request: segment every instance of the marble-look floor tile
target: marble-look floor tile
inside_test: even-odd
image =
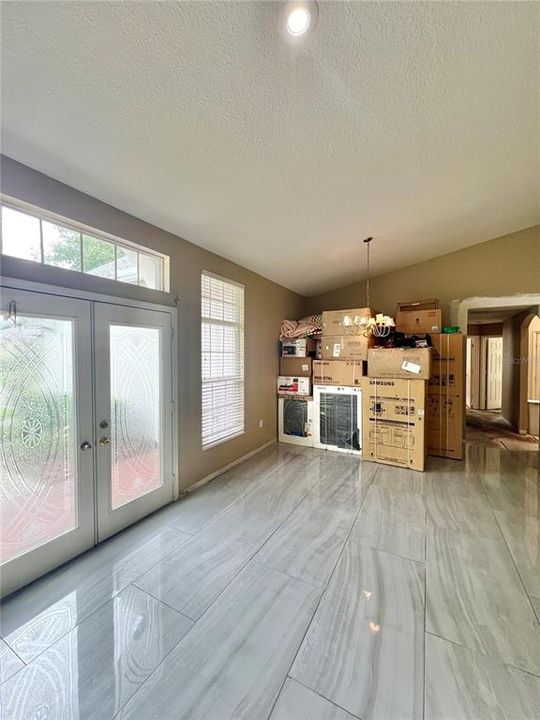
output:
[[[5,720],[18,720],[41,717],[70,720],[77,718],[88,720],[107,720],[117,713],[187,632],[192,625],[191,621],[143,592],[130,586],[124,590],[38,657],[3,685],[1,692]]]
[[[294,446],[273,445],[241,464],[232,468],[196,490],[189,492],[174,503],[160,511],[163,521],[172,527],[194,534],[200,531],[205,525],[225,511],[255,488],[260,486],[269,475],[278,471],[291,462],[299,469],[314,460],[288,449]]]
[[[426,634],[426,703],[425,720],[538,720],[540,707],[540,678],[505,665],[500,661],[484,656],[445,640]]]
[[[322,509],[318,501],[314,504],[309,494],[270,538],[254,558],[265,565],[321,588],[325,585],[329,578],[348,535],[355,518],[353,513],[329,509]]]
[[[251,562],[235,579],[152,676],[119,714],[119,718],[147,720],[152,717],[164,720],[214,720],[264,720],[268,717],[319,599],[320,591],[287,575]]]
[[[422,562],[425,560],[425,545],[426,511],[423,495],[376,484],[369,489],[366,501],[355,523],[350,539],[358,544],[364,545]]]
[[[493,512],[484,493],[476,487],[469,488],[465,484],[457,489],[454,484],[447,484],[444,478],[430,477],[427,482],[426,491],[427,523],[431,526],[449,529],[466,534],[491,538],[500,538],[500,531]]]
[[[370,487],[377,472],[377,466],[372,463],[363,463],[357,458],[344,455],[341,461],[328,461],[328,465],[321,473],[321,479],[310,489],[309,496],[313,506],[320,505],[325,511],[330,509],[342,512],[348,512],[355,515],[363,505]]]
[[[540,597],[540,516],[527,515],[517,519],[513,513],[510,517],[507,513],[496,511],[495,513],[505,540],[509,548],[524,585],[529,594]]]
[[[417,472],[412,472],[408,469],[384,465],[375,465],[377,472],[374,478],[373,485],[379,488],[386,488],[391,491],[396,492],[404,492],[423,496],[425,491],[425,474]]]
[[[160,527],[154,525],[149,529],[144,525],[138,524],[103,543],[99,546],[33,583],[9,598],[2,604],[2,635],[7,642],[24,661],[28,663],[169,553],[191,537],[166,526]]]
[[[540,624],[540,598],[536,597],[530,596],[531,603],[535,612],[537,618]]]
[[[0,639],[0,685],[25,666],[23,662],[9,647],[5,642]]]
[[[287,678],[269,720],[357,720],[354,716],[290,678]]]
[[[481,538],[468,537],[437,532],[428,537],[426,592],[426,629],[434,634],[486,655],[501,659],[508,664],[536,674],[540,674],[540,631],[530,604],[503,543]]]
[[[421,718],[423,709],[424,571],[420,564],[366,547],[358,547],[348,541],[290,672],[290,676],[363,720],[398,718]]]

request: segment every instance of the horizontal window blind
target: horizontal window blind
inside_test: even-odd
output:
[[[201,359],[202,381],[202,440],[203,450],[240,434],[244,431],[244,286],[203,271],[201,281]]]

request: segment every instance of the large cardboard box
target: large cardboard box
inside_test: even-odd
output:
[[[440,388],[440,392],[429,391],[427,398],[427,450],[429,455],[452,458],[461,460],[463,456],[463,432],[464,426],[463,397],[455,395],[445,394]]]
[[[368,376],[376,378],[396,378],[429,380],[431,373],[431,364],[432,352],[431,348],[371,348],[368,352]]]
[[[465,336],[460,333],[450,334],[432,335],[433,357],[432,373],[428,386],[428,454],[461,460],[463,456],[463,440],[465,421]]]
[[[322,312],[322,336],[351,335],[355,335],[358,331],[358,318],[365,317],[374,317],[374,311],[370,308],[365,307],[363,308],[357,308],[329,311]]]
[[[313,385],[327,385],[351,387],[362,385],[363,378],[366,374],[367,364],[363,361],[323,360],[313,362]]]
[[[390,379],[368,378],[363,380],[363,458],[377,462],[424,471],[426,462],[426,381],[420,380]]]
[[[464,395],[465,389],[465,336],[460,333],[432,335],[433,352],[432,371],[429,383],[429,389],[442,387],[454,394]]]
[[[374,343],[374,338],[360,335],[341,335],[337,336],[323,336],[321,340],[321,359],[326,360],[348,360],[367,361],[368,357],[368,350]]]
[[[317,349],[317,340],[310,338],[301,338],[303,339],[288,340],[282,341],[282,356],[285,357],[293,356],[298,357],[316,357]]]
[[[311,392],[311,379],[306,377],[280,376],[277,379],[277,391],[279,396],[310,396]]]
[[[427,309],[429,310],[406,311],[399,311],[396,316],[396,330],[408,335],[416,334],[433,333],[441,333],[442,327],[442,314],[440,309]]]
[[[311,377],[313,359],[309,357],[286,356],[280,358],[280,376]]]

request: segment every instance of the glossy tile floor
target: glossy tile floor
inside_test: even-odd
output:
[[[292,720],[508,718],[540,718],[540,490],[537,454],[469,445],[465,463],[432,458],[425,474],[362,462],[349,456],[277,444],[7,600],[2,608],[1,675],[4,720],[171,719],[225,720],[229,718]]]

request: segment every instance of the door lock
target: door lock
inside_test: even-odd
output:
[[[92,448],[91,442],[85,441],[80,445],[80,449],[84,451],[84,450],[88,450]]]
[[[103,447],[110,445],[110,439],[106,437],[102,437],[101,439],[100,437],[99,444],[102,448]]]

